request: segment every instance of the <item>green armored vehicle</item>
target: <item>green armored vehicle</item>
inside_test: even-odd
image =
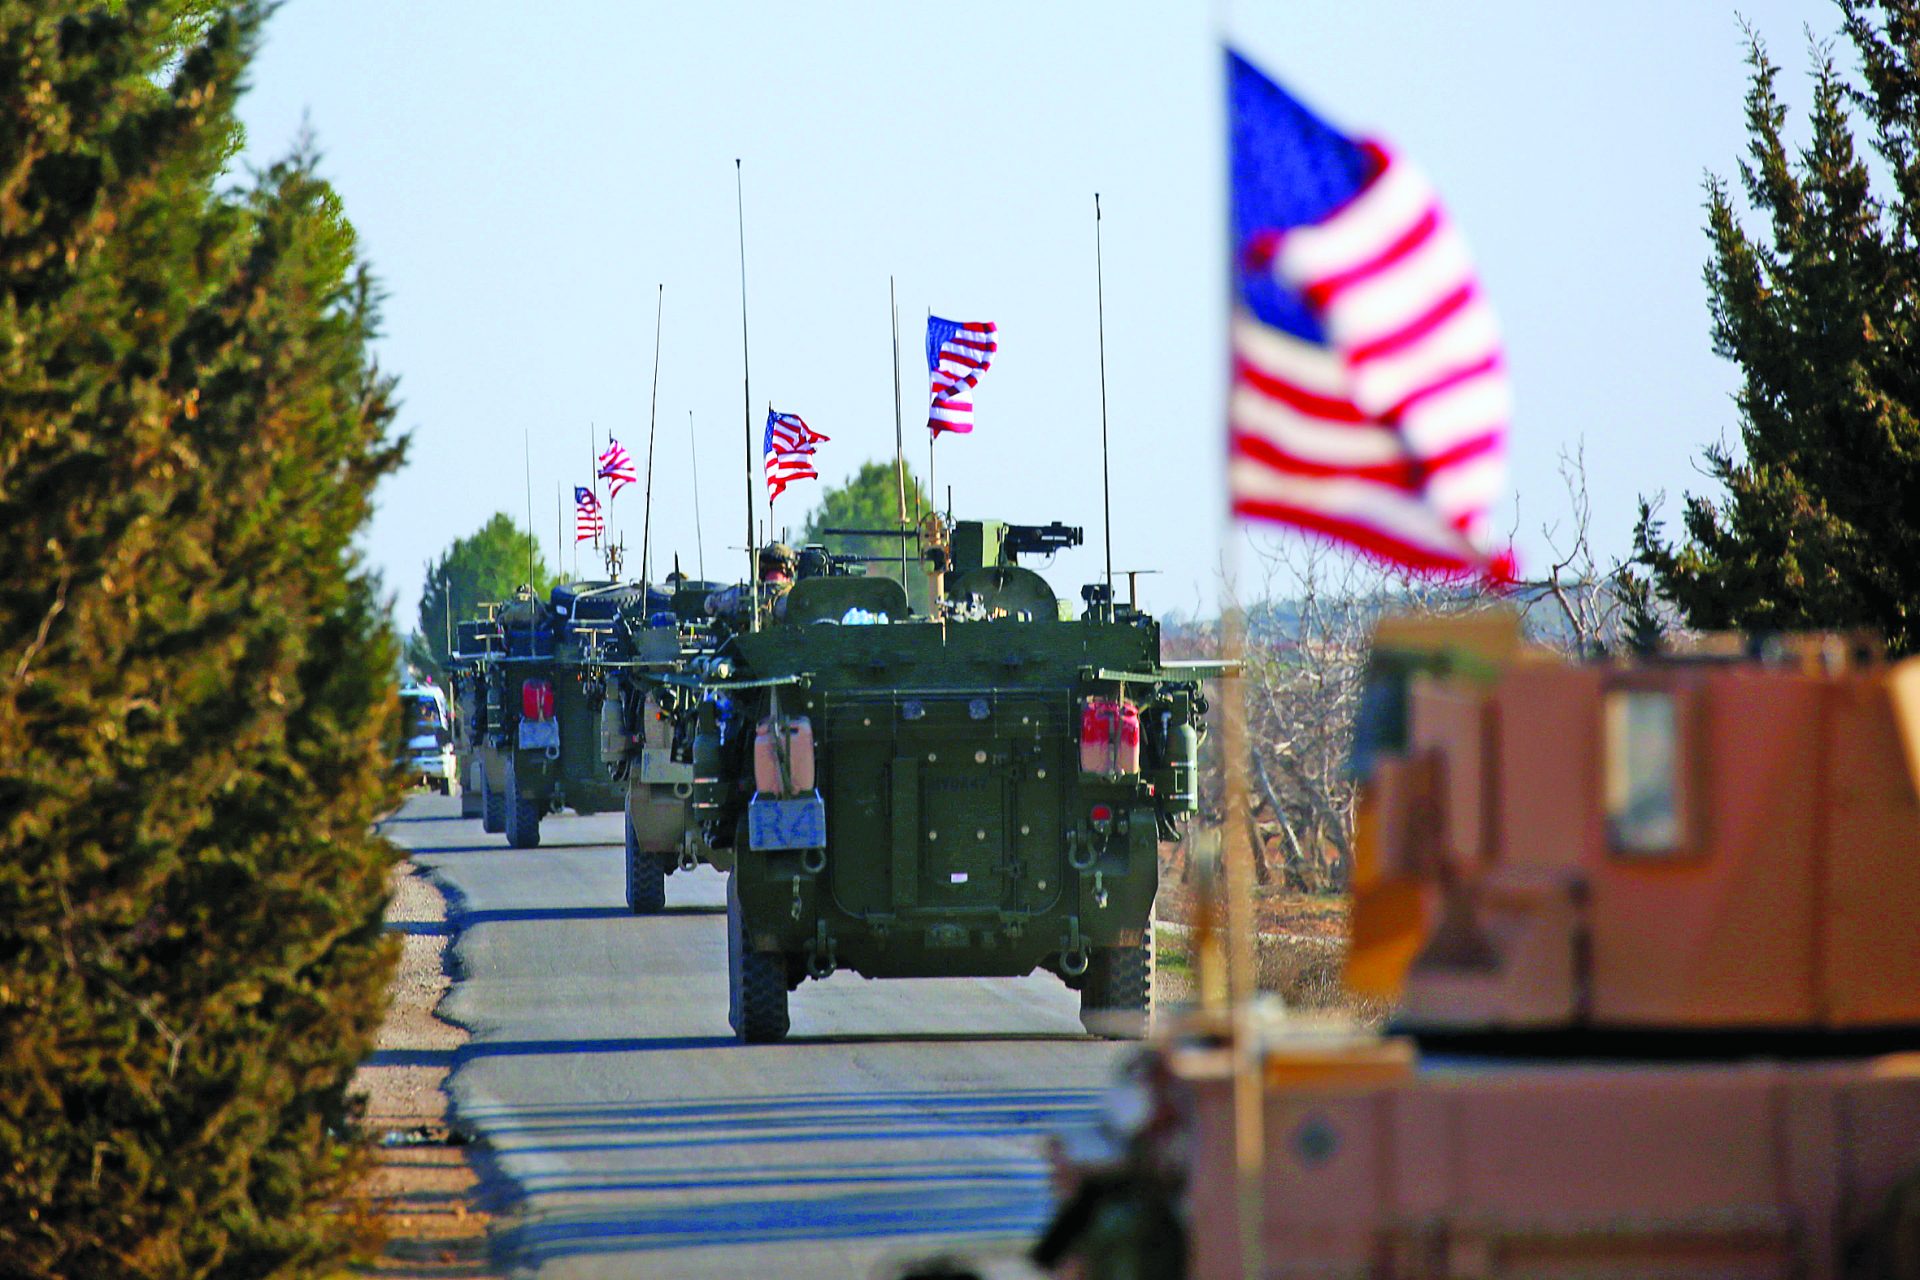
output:
[[[476,796],[484,830],[504,834],[514,848],[532,848],[539,844],[541,820],[565,807],[583,815],[621,810],[626,804],[627,783],[610,772],[603,747],[604,664],[621,614],[638,611],[643,618],[668,607],[665,595],[656,590],[610,582],[579,582],[554,587],[547,602],[524,590],[485,621],[461,623],[449,673],[461,727],[458,744],[465,787]]]
[[[700,862],[706,849],[691,814],[693,737],[698,704],[697,683],[711,663],[717,640],[703,612],[706,599],[721,584],[678,580],[664,601],[651,600],[648,613],[630,606],[619,613],[609,642],[589,666],[589,676],[605,691],[601,707],[601,756],[613,781],[623,789],[626,902],[635,914],[653,914],[665,908],[665,877],[677,870],[690,870]]]
[[[1080,993],[1083,1023],[1100,1034],[1139,1034],[1150,999],[1150,909],[1157,889],[1157,842],[1196,807],[1194,768],[1206,707],[1196,670],[1161,663],[1158,624],[1090,587],[1078,617],[1018,556],[1078,544],[1079,529],[961,521],[928,552],[939,616],[909,619],[903,586],[885,577],[818,576],[796,582],[776,618],[731,638],[721,653],[732,669],[706,685],[694,745],[696,807],[704,819],[715,865],[729,870],[730,1023],[744,1041],[776,1041],[789,1031],[788,993],[802,981],[846,968],[869,977],[1018,976],[1046,967]]]

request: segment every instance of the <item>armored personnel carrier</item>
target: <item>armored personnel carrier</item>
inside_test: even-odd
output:
[[[1203,672],[1162,663],[1156,622],[1091,590],[1077,615],[1018,557],[1079,543],[1079,529],[962,521],[930,548],[937,615],[909,618],[905,588],[894,578],[837,574],[801,578],[783,600],[778,618],[730,638],[705,689],[694,740],[695,796],[716,864],[728,870],[730,1022],[743,1041],[776,1041],[789,1031],[788,993],[801,982],[846,968],[868,977],[1021,975],[1045,967],[1078,992],[1089,1028],[1137,1035],[1148,1006],[1151,976],[1150,909],[1157,889],[1157,841],[1195,807],[1193,764],[1207,709],[1198,684]]]
[[[1514,618],[1387,621],[1377,634],[1354,758],[1361,779],[1348,985],[1397,1004],[1391,1035],[1254,1015],[1199,1020],[1163,1050],[1166,1107],[1133,1110],[1187,1117],[1181,1138],[1144,1134],[1138,1168],[1095,1188],[1138,1225],[1138,1190],[1184,1186],[1192,1228],[1188,1276],[1874,1277],[1915,1275],[1920,1257],[1920,659],[1892,665],[1848,637],[1716,638],[1661,657],[1577,662],[1523,644]],[[1115,1229],[1086,1248],[1147,1249],[1143,1230]],[[1194,1047],[1216,1036],[1236,1048]]]
[[[652,914],[664,909],[666,876],[698,865],[706,849],[692,814],[694,729],[699,701],[696,685],[710,668],[718,640],[704,610],[706,600],[721,584],[679,580],[666,595],[667,609],[646,613],[630,606],[618,612],[610,639],[588,658],[588,680],[601,689],[601,757],[613,781],[624,789],[625,902],[635,914]]]
[[[544,815],[568,807],[582,815],[623,809],[628,784],[612,776],[603,757],[601,729],[605,658],[623,610],[645,617],[670,609],[664,593],[632,584],[581,582],[555,586],[545,602],[525,590],[484,620],[461,623],[448,675],[462,721],[459,741],[464,784],[477,795],[484,830],[505,835],[513,848],[536,847]]]

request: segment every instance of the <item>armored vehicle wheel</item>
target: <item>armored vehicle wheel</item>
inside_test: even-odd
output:
[[[481,792],[475,790],[469,785],[462,785],[459,790],[461,805],[461,818],[466,819],[484,817],[484,798]]]
[[[1113,1039],[1139,1039],[1146,1035],[1151,998],[1152,958],[1150,939],[1131,947],[1093,948],[1081,990],[1081,1021],[1089,1033]]]
[[[632,799],[629,795],[625,812],[624,837],[626,860],[626,899],[631,912],[638,915],[657,914],[665,908],[666,855],[640,849],[631,814]]]
[[[747,948],[741,904],[737,895],[737,872],[728,876],[729,1022],[739,1039],[746,1043],[770,1043],[784,1039],[790,1029],[784,958],[776,954],[751,951]]]
[[[539,844],[540,835],[541,807],[534,799],[525,795],[519,783],[515,761],[509,759],[507,766],[507,793],[504,803],[504,826],[509,845],[515,848],[533,848]]]
[[[482,808],[481,815],[483,831],[490,834],[499,834],[504,832],[506,824],[506,810],[505,797],[493,788],[490,777],[483,772],[482,789]]]

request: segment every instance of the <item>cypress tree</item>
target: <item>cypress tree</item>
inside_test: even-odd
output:
[[[334,1210],[361,1164],[345,1088],[377,1025],[392,954],[378,927],[389,853],[369,824],[393,794],[387,764],[395,651],[371,577],[351,551],[376,479],[397,464],[391,384],[369,359],[378,301],[336,197],[300,154],[231,195],[218,187],[239,139],[232,109],[262,11],[252,3],[0,1],[0,500],[0,851],[0,1276],[287,1276],[328,1273],[356,1242],[356,1219]]]
[[[1724,499],[1688,495],[1682,514],[1684,541],[1671,544],[1643,501],[1636,550],[1658,587],[1696,627],[1865,628],[1879,632],[1895,653],[1920,649],[1920,348],[1914,327],[1920,314],[1920,190],[1920,0],[1839,0],[1845,33],[1863,67],[1862,85],[1849,82],[1828,45],[1814,48],[1809,145],[1795,155],[1784,137],[1788,114],[1777,90],[1778,71],[1755,33],[1749,32],[1748,159],[1740,166],[1741,185],[1765,232],[1746,231],[1725,182],[1710,179],[1706,204],[1712,255],[1707,271],[1715,351],[1740,365],[1740,452],[1719,445],[1706,451],[1707,472],[1725,489]],[[1885,177],[1877,192],[1872,167],[1855,143],[1855,117],[1863,121]]]

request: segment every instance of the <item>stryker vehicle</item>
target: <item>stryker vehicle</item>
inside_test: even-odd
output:
[[[589,662],[589,676],[605,691],[600,713],[602,759],[614,781],[624,789],[625,901],[634,914],[653,914],[664,909],[666,876],[696,866],[706,850],[691,812],[693,731],[698,701],[697,682],[710,665],[715,638],[704,614],[705,599],[721,584],[680,580],[666,598],[668,608],[647,613],[630,606],[619,611],[610,639]]]
[[[604,692],[600,667],[622,610],[641,610],[644,617],[669,607],[663,592],[610,582],[581,582],[555,586],[545,603],[524,589],[487,620],[460,623],[448,675],[459,711],[465,787],[477,794],[484,831],[505,834],[512,848],[536,847],[544,815],[567,807],[582,815],[621,810],[626,803],[627,783],[614,778],[603,760],[601,715]]]
[[[1915,1275],[1920,1259],[1920,658],[1888,666],[1873,646],[1836,636],[1705,640],[1672,655],[1575,663],[1523,644],[1514,618],[1387,621],[1378,630],[1357,732],[1358,807],[1349,987],[1399,1004],[1392,1034],[1215,1015],[1214,1034],[1245,1039],[1234,1053],[1170,1042],[1163,1054],[1187,1133],[1154,1145],[1183,1167],[1171,1180],[1149,1166],[1141,1185],[1185,1183],[1193,1230],[1189,1276],[1560,1276],[1867,1277]]]
[[[1080,543],[1079,529],[962,521],[927,546],[937,617],[908,617],[907,593],[897,579],[836,573],[801,578],[786,595],[777,619],[732,636],[720,652],[728,674],[706,682],[694,742],[695,798],[717,866],[728,871],[730,1023],[745,1042],[776,1041],[789,1031],[788,993],[800,983],[845,968],[869,977],[1018,976],[1046,967],[1078,991],[1089,1030],[1139,1035],[1149,1004],[1151,973],[1150,909],[1157,888],[1158,845],[1195,806],[1194,762],[1206,707],[1198,671],[1161,663],[1157,623],[1091,588],[1078,618],[1018,556]]]

